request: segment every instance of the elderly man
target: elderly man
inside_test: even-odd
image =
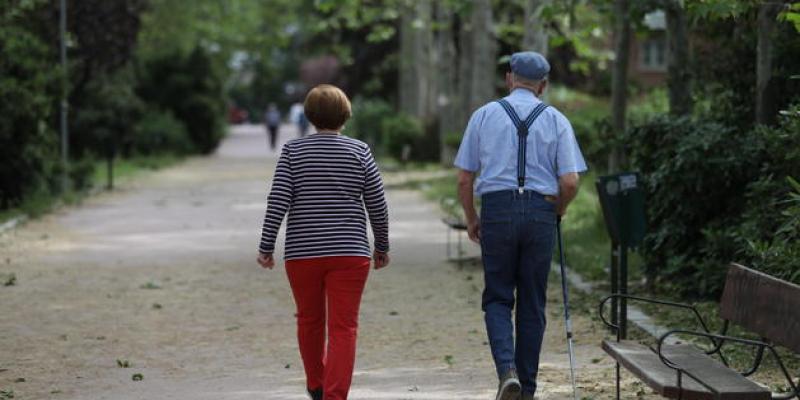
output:
[[[559,111],[541,101],[540,97],[546,87],[550,65],[541,54],[534,52],[520,52],[512,55],[506,81],[511,93],[507,97],[487,104],[475,111],[468,123],[455,163],[459,170],[459,195],[467,221],[469,238],[481,244],[485,286],[482,297],[482,305],[489,342],[500,382],[496,400],[534,399],[540,352],[546,322],[545,309],[547,283],[554,243],[555,225],[577,193],[579,174],[587,169],[570,123]],[[474,205],[473,186],[475,175],[479,174],[474,190],[481,198],[481,214],[479,218]],[[516,304],[516,328],[510,316]]]

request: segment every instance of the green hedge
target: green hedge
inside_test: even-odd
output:
[[[52,65],[52,52],[36,35],[17,25],[5,13],[0,16],[0,160],[0,210],[17,206],[25,196],[41,190],[46,190],[53,185],[59,158],[57,135],[49,126],[49,121],[55,114],[57,76]]]
[[[742,133],[715,122],[685,118],[663,116],[633,127],[625,138],[633,168],[642,172],[646,187],[648,230],[642,251],[651,281],[687,296],[714,296],[721,290],[726,265],[733,261],[750,265],[782,278],[798,281],[797,246],[797,231],[789,228],[798,224],[789,221],[797,216],[796,198],[791,195],[792,188],[786,177],[800,177],[800,121],[787,119],[777,128],[760,127]]]
[[[211,57],[203,48],[198,46],[187,56],[178,51],[166,53],[144,61],[139,69],[137,94],[146,102],[152,106],[165,112],[169,112],[183,123],[192,142],[194,150],[203,153],[211,153],[218,145],[225,134],[225,102],[223,92],[223,76],[213,64]]]

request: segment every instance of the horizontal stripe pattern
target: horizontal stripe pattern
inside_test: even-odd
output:
[[[368,217],[374,236],[375,249],[382,252],[389,252],[388,231],[388,213],[382,180],[377,166],[368,146],[363,142],[341,135],[322,133],[293,140],[284,145],[276,167],[263,224],[259,251],[266,254],[273,253],[278,232],[285,216],[287,220],[285,255],[286,260],[332,256],[371,256],[367,234],[366,221]]]

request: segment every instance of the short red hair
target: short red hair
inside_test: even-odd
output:
[[[341,129],[352,114],[351,109],[351,104],[347,96],[342,90],[335,86],[327,84],[323,84],[315,87],[310,91],[306,97],[304,104],[304,110],[306,118],[319,130],[337,130]]]

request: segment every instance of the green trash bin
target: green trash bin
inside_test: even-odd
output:
[[[627,303],[626,299],[628,274],[627,267],[627,249],[638,247],[641,243],[645,233],[645,200],[640,175],[635,172],[625,172],[618,174],[600,177],[596,182],[597,191],[608,233],[611,239],[611,252],[610,275],[611,293],[620,295],[619,302],[615,297],[611,302],[611,322],[619,327],[617,331],[618,338],[624,339],[627,335]]]
[[[645,209],[644,194],[639,174],[634,172],[627,172],[598,178],[596,185],[607,229],[612,242],[616,243],[625,247],[638,247],[645,233]]]

